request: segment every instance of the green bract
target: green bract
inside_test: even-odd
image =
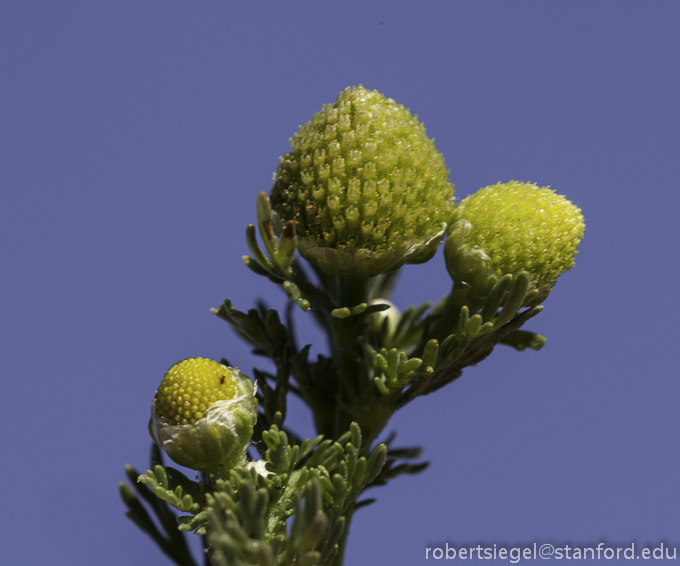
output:
[[[318,266],[327,274],[354,274],[373,276],[396,269],[407,263],[421,263],[431,258],[444,235],[452,209],[453,186],[448,180],[448,170],[432,139],[427,137],[423,126],[407,109],[381,94],[359,86],[345,88],[333,105],[327,104],[305,124],[291,140],[292,151],[281,158],[271,194],[272,209],[285,221],[294,220],[299,239],[298,248],[302,256]]]
[[[243,462],[246,448],[253,434],[253,428],[257,418],[257,404],[253,382],[238,370],[205,358],[190,358],[179,362],[169,369],[161,383],[153,402],[149,428],[152,438],[176,463],[190,468],[223,476],[232,467]]]
[[[445,256],[448,270],[454,281],[464,281],[478,288],[483,287],[490,275],[499,276],[507,274],[517,275],[523,271],[528,272],[533,285],[540,288],[552,285],[557,277],[574,266],[574,257],[585,228],[583,217],[579,208],[547,187],[539,187],[535,184],[511,181],[483,188],[463,200],[455,210],[452,227],[445,248]]]

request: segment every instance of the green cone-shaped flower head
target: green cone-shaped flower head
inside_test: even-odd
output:
[[[250,379],[238,370],[204,358],[190,358],[178,362],[169,369],[159,387],[153,402],[151,419],[149,426],[152,437],[177,464],[222,476],[232,467],[243,462],[245,451],[252,435],[257,416],[257,405],[254,386]]]
[[[533,285],[539,288],[552,285],[557,277],[573,267],[577,247],[583,236],[585,225],[580,209],[565,198],[546,187],[542,187],[529,183],[512,181],[483,188],[463,200],[456,209],[453,218],[453,223],[445,249],[447,267],[454,281],[464,281],[481,288],[491,275],[498,276],[509,274],[516,275],[523,271],[528,272]]]
[[[373,276],[396,269],[406,263],[421,263],[431,258],[443,237],[452,208],[453,185],[448,181],[448,170],[432,139],[427,137],[423,125],[403,106],[377,92],[358,86],[344,89],[333,105],[327,104],[305,124],[291,140],[292,151],[281,158],[271,195],[273,209],[283,221],[295,221],[299,241],[298,249],[303,257],[316,264],[327,274],[354,274]]]

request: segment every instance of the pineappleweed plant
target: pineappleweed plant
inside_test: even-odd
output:
[[[217,566],[341,565],[353,513],[376,500],[362,496],[365,490],[385,484],[398,475],[421,472],[428,463],[418,462],[420,449],[400,449],[379,440],[390,417],[413,399],[433,392],[459,378],[465,368],[483,361],[498,344],[539,351],[546,339],[521,327],[541,310],[558,277],[571,267],[585,228],[581,211],[564,197],[531,183],[514,181],[487,186],[456,205],[447,167],[421,123],[405,108],[380,93],[358,86],[345,89],[333,104],[327,104],[291,138],[291,151],[281,158],[270,194],[260,193],[256,199],[256,224],[245,228],[250,255],[243,258],[245,265],[283,290],[291,302],[284,316],[260,303],[248,311],[238,311],[227,299],[214,313],[227,322],[255,353],[271,360],[271,370],[253,369],[253,380],[226,362],[195,357],[175,363],[163,377],[152,404],[149,432],[153,440],[150,469],[142,475],[127,465],[128,484],[121,482],[120,489],[130,517],[176,565],[197,566],[185,539],[187,532],[202,537],[205,554],[200,563]],[[451,291],[435,303],[427,302],[400,310],[388,300],[401,266],[429,261],[444,241],[445,267],[452,280]],[[310,358],[310,345],[298,345],[291,310],[296,304],[327,338],[328,353]],[[318,436],[304,440],[286,426],[288,394],[299,396],[311,411]],[[162,451],[176,463],[198,472],[193,480],[163,462]]]

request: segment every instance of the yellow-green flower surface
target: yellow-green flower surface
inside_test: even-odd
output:
[[[207,409],[217,401],[233,399],[237,393],[237,388],[233,377],[229,369],[215,361],[203,358],[188,358],[175,364],[170,368],[161,382],[156,395],[156,415],[163,418],[171,425],[193,424],[199,419],[203,418]]]
[[[152,404],[149,431],[155,442],[179,465],[225,477],[228,470],[245,462],[245,451],[252,436],[257,417],[257,401],[254,383],[236,368],[228,367],[211,360],[202,358],[190,358],[178,362],[170,368],[161,382]]]
[[[472,224],[466,240],[467,244],[482,251],[489,256],[497,275],[513,274],[526,270],[539,285],[553,281],[560,275],[573,267],[577,247],[584,234],[585,225],[581,210],[563,196],[558,195],[547,187],[540,187],[531,183],[512,181],[485,187],[463,200],[456,209],[453,222],[464,218]]]
[[[281,158],[270,197],[274,211],[285,221],[295,220],[301,254],[330,274],[353,272],[371,276],[398,268],[405,263],[418,263],[430,259],[440,241],[453,208],[453,186],[448,180],[448,170],[432,139],[427,137],[423,126],[406,108],[376,91],[351,86],[339,94],[334,104],[327,104],[291,138],[292,151]]]

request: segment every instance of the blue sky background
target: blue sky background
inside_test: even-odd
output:
[[[678,223],[680,158],[680,4],[671,1],[465,2],[344,1],[42,2],[4,0],[0,6],[0,333],[2,396],[0,553],[3,564],[91,566],[170,563],[124,515],[117,488],[125,462],[146,470],[150,442],[146,430],[150,401],[167,367],[188,356],[227,357],[248,374],[256,360],[209,309],[228,298],[245,311],[259,296],[283,307],[283,293],[242,265],[245,226],[255,219],[255,194],[271,187],[271,176],[297,127],[347,85],[363,84],[397,100],[418,115],[444,155],[459,199],[487,184],[514,179],[549,185],[582,208],[588,228],[574,269],[561,278],[543,313],[527,327],[549,337],[543,351],[519,353],[504,347],[452,385],[407,407],[388,424],[402,445],[421,444],[432,466],[420,476],[400,478],[373,494],[379,501],[354,518],[346,564],[426,564],[425,548],[446,544],[555,544],[680,545],[680,395],[678,331]],[[400,306],[440,297],[450,285],[440,254],[426,265],[407,267],[394,299]],[[310,434],[310,418],[302,406],[293,404],[288,425]],[[319,340],[310,329],[304,339]]]

